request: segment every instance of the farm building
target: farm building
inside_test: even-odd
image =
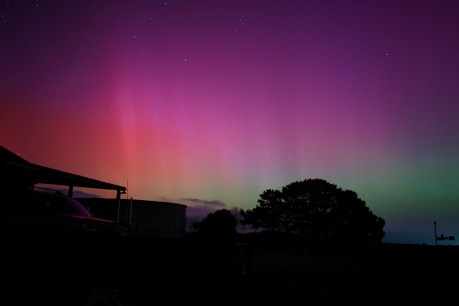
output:
[[[116,199],[104,198],[77,198],[75,199],[85,206],[93,215],[97,217],[121,222],[126,224],[130,224],[137,234],[164,237],[181,237],[185,234],[186,218],[186,205],[167,202],[150,201],[146,200],[125,199],[121,199],[119,203]]]
[[[181,237],[185,234],[186,214],[186,206],[181,204],[140,200],[121,199],[121,195],[126,193],[126,187],[67,172],[54,169],[29,162],[0,145],[0,186],[6,192],[12,188],[21,188],[25,190],[32,190],[42,184],[55,187],[59,186],[58,190],[62,190],[62,187],[67,187],[67,195],[75,199],[88,208],[95,217],[117,221],[130,225],[139,234],[143,234],[162,237]],[[74,198],[74,187],[110,190],[116,191],[116,198]]]

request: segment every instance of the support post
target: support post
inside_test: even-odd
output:
[[[129,224],[133,223],[132,222],[132,214],[133,204],[133,200],[131,196],[130,201],[130,209],[129,220]]]
[[[120,221],[120,217],[121,203],[121,190],[118,189],[117,192],[116,201],[117,199],[118,204],[117,221],[118,222]]]

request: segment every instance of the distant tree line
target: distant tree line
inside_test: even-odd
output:
[[[344,190],[322,179],[306,179],[302,181],[293,182],[285,186],[280,190],[267,189],[260,196],[256,207],[248,210],[236,209],[231,210],[223,209],[215,211],[199,222],[195,223],[193,227],[195,234],[209,239],[228,240],[235,240],[242,237],[236,231],[238,224],[251,227],[255,232],[244,234],[245,238],[251,237],[250,243],[261,244],[265,246],[298,250],[315,250],[331,252],[347,249],[359,249],[381,243],[384,233],[385,220],[371,212],[364,201],[360,199],[354,191]]]

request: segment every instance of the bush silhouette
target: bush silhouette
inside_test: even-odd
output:
[[[196,234],[201,237],[214,240],[231,240],[235,238],[236,232],[237,221],[235,217],[230,210],[225,209],[221,209],[209,214],[201,221],[194,224],[193,226],[196,231]]]

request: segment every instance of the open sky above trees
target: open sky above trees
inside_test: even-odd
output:
[[[459,237],[459,56],[459,3],[454,1],[262,1],[1,1],[0,8],[0,140],[4,147],[35,163],[127,186],[131,198],[187,203],[190,213],[203,215],[218,209],[236,207],[250,209],[255,207],[260,194],[267,189],[279,189],[292,182],[309,178],[322,178],[342,188],[355,191],[371,210],[386,221],[386,241],[435,244],[433,222],[437,221],[437,233]]]

